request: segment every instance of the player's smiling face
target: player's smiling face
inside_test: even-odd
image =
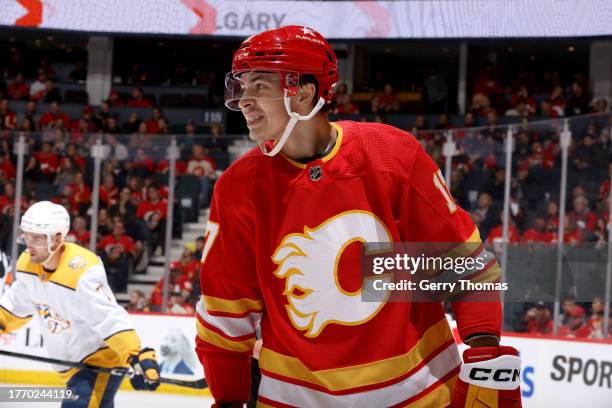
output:
[[[247,126],[250,132],[250,137],[253,141],[261,142],[278,139],[282,134],[289,119],[283,101],[283,90],[281,86],[281,78],[279,73],[261,72],[254,71],[240,75],[240,80],[242,87],[244,93],[238,104],[246,120]]]

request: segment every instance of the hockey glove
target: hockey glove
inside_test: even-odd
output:
[[[452,397],[452,408],[521,408],[520,373],[521,362],[516,349],[508,346],[499,346],[497,347],[475,347],[467,349],[463,352],[463,361]]]
[[[154,350],[150,348],[144,348],[136,355],[130,356],[129,363],[135,372],[130,379],[131,384],[135,390],[149,390],[153,391],[157,389],[160,384],[159,368]]]

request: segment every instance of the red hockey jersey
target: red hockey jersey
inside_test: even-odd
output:
[[[255,324],[260,321],[263,344],[259,361],[262,376],[258,402],[264,406],[332,407],[341,406],[447,406],[461,361],[441,303],[361,302],[360,248],[361,242],[480,242],[480,237],[468,214],[456,206],[446,191],[440,171],[413,136],[388,125],[347,122],[333,123],[339,134],[334,149],[326,156],[304,165],[281,155],[270,158],[255,149],[240,159],[222,175],[215,187],[201,265],[201,287],[203,295],[197,306],[197,351],[216,402],[245,401],[249,396],[250,379],[249,360],[255,340]],[[501,310],[499,303],[452,303],[462,339],[477,333],[500,334]],[[489,271],[499,274],[499,268],[494,261]]]

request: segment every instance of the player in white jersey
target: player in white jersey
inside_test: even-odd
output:
[[[7,254],[0,250],[0,298],[4,292],[5,287],[10,281],[9,273],[10,267],[10,260]]]
[[[31,206],[22,217],[20,226],[27,248],[19,257],[15,280],[0,299],[0,334],[17,330],[33,318],[41,325],[44,343],[51,358],[69,361],[82,362],[101,367],[133,367],[136,374],[130,379],[134,389],[155,390],[159,385],[159,370],[154,350],[147,348],[141,349],[140,340],[127,313],[117,302],[108,285],[103,264],[96,254],[73,243],[64,242],[71,222],[65,207],[43,200]],[[123,377],[62,366],[53,366],[67,381],[67,386],[79,397],[75,400],[65,400],[61,407],[112,407],[115,395]]]

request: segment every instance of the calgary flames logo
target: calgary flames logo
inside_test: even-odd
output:
[[[313,338],[318,336],[327,324],[334,323],[342,325],[360,325],[372,319],[382,308],[386,302],[386,298],[379,302],[362,302],[361,297],[361,289],[350,293],[340,286],[338,276],[338,266],[343,252],[353,242],[392,242],[392,238],[384,223],[373,214],[365,211],[350,211],[339,214],[313,229],[304,228],[304,233],[294,233],[285,237],[271,258],[278,266],[274,273],[279,278],[285,279],[285,292],[289,303],[286,308],[293,325],[300,330],[306,330],[305,336]]]
[[[49,332],[54,334],[58,334],[62,331],[70,328],[71,324],[69,320],[64,320],[54,311],[46,304],[35,304],[36,309],[39,315],[46,325]]]

